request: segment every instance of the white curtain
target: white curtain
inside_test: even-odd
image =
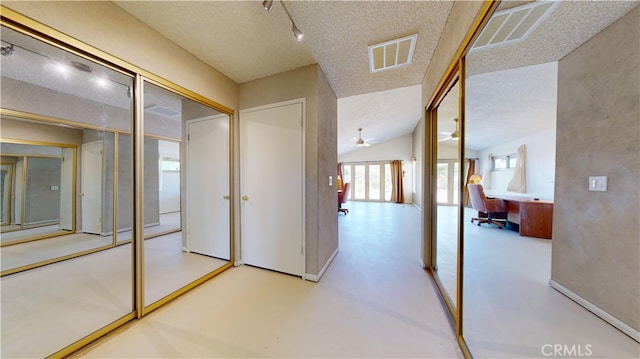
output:
[[[526,170],[525,172],[526,164],[526,150],[525,145],[521,145],[518,149],[518,156],[515,167],[512,180],[510,182],[507,187],[507,191],[526,193]]]
[[[486,170],[482,179],[482,185],[485,190],[491,189],[491,184],[492,164],[492,159],[493,155],[489,153],[488,159],[488,163],[487,161],[488,166]]]

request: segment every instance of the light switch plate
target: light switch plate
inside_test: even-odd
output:
[[[332,176],[329,176],[329,186],[332,186],[333,180]]]
[[[607,191],[607,176],[590,176],[589,179],[589,191]]]

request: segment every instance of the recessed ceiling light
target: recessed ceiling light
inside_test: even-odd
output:
[[[92,68],[90,66],[80,62],[72,61],[71,64],[73,67],[79,70],[84,72],[91,73],[93,72]]]

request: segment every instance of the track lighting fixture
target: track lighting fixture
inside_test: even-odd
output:
[[[3,56],[9,56],[13,54],[15,52],[13,43],[8,45],[9,46],[4,46],[0,48],[0,54]]]
[[[292,23],[292,30],[297,41],[301,41],[304,36],[304,35],[300,29],[299,30],[295,24],[296,23]]]
[[[303,40],[304,35],[302,32],[296,25],[284,3],[284,2],[281,1],[282,6],[290,20],[292,24],[292,31],[296,40],[299,41]],[[274,5],[274,1],[266,0],[262,3],[264,9],[270,13]]]
[[[270,0],[266,0],[262,2],[262,4],[264,8],[267,12],[271,12],[271,9],[272,11],[274,5],[274,1]]]

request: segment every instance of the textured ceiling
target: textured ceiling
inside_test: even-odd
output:
[[[305,33],[303,41],[296,43],[291,30],[291,24],[280,2],[276,1],[273,10],[269,13],[262,8],[260,1],[114,1],[123,9],[238,83],[249,81],[315,63],[320,65],[338,98],[420,84],[454,2],[438,1],[289,1],[285,3],[298,27]],[[373,74],[369,72],[367,46],[415,33],[419,34],[412,64],[395,70]]]
[[[279,1],[270,14],[263,10],[260,1],[215,1],[193,2],[188,1],[144,2],[116,1],[119,6],[239,83],[267,76],[313,63],[318,63],[338,97],[338,154],[358,149],[353,145],[358,128],[363,128],[363,137],[378,143],[411,132],[422,115],[420,85],[454,2],[443,1],[289,1],[285,3],[298,27],[305,33],[304,41],[298,43],[292,38],[291,25]],[[467,86],[468,146],[478,150],[488,147],[497,137],[504,141],[555,126],[555,65],[533,66],[556,62],[636,6],[638,1],[603,2],[563,1],[524,41],[473,51],[468,55],[467,75],[471,77]],[[414,33],[419,34],[413,63],[409,66],[373,74],[369,72],[367,46]],[[454,102],[452,111],[443,109],[441,116],[452,117],[444,122],[442,131],[451,132],[456,123],[450,120],[458,115],[445,113],[457,110]],[[530,1],[504,1],[498,10],[519,6]],[[531,108],[525,113],[517,113],[521,108]]]
[[[338,97],[338,148],[340,154],[353,150],[358,128],[363,128],[362,137],[379,142],[410,133],[422,115],[420,85],[453,4],[448,1],[292,1],[286,3],[297,25],[305,34],[303,42],[296,42],[291,31],[291,24],[279,1],[270,14],[263,10],[260,0],[248,1],[116,1],[116,5],[130,13],[205,62],[239,83],[267,76],[314,63],[319,64]],[[473,51],[468,55],[467,74],[468,144],[476,149],[486,148],[490,143],[483,134],[495,134],[489,141],[504,141],[550,126],[543,118],[553,117],[555,110],[553,78],[554,65],[543,65],[557,61],[638,5],[639,1],[562,1],[528,38],[520,42]],[[413,63],[409,66],[373,74],[369,73],[367,46],[414,33],[419,34]],[[3,59],[3,74],[9,77],[31,76],[31,82],[45,81],[46,74],[10,74]],[[505,2],[499,6],[504,8],[524,2]],[[514,110],[533,107],[528,115]],[[443,126],[453,126],[454,122],[449,120]],[[449,116],[443,108],[441,116]]]
[[[238,83],[249,81],[315,63],[319,64],[338,98],[338,154],[356,149],[354,139],[358,128],[363,128],[363,136],[380,142],[412,132],[422,115],[420,85],[454,3],[446,1],[288,1],[284,3],[296,24],[305,34],[303,42],[296,42],[291,31],[291,24],[280,2],[276,1],[273,10],[269,13],[262,8],[260,1],[114,1],[123,9]],[[369,72],[368,46],[412,34],[418,34],[413,60],[410,65],[373,74]]]
[[[525,40],[494,47],[472,50],[467,54],[466,68],[467,72],[466,93],[466,144],[469,149],[482,150],[491,147],[497,139],[504,142],[555,127],[557,94],[557,62],[640,4],[638,1],[562,1],[556,7]],[[512,7],[513,3],[507,2],[500,5],[500,9]]]

